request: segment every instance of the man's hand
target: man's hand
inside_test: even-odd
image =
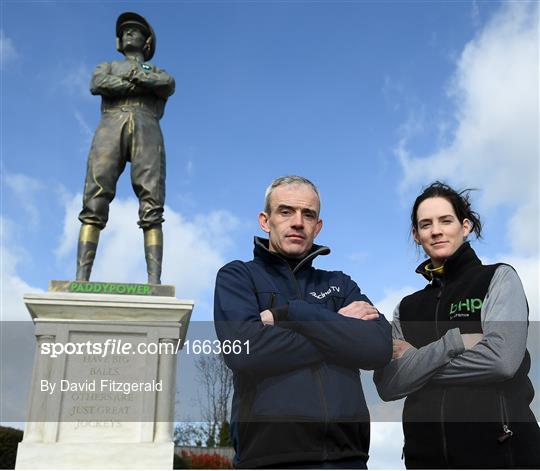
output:
[[[274,325],[274,317],[271,311],[269,310],[265,310],[260,313],[261,321],[266,325]]]
[[[483,339],[483,334],[461,334],[461,336],[465,349],[470,349],[472,348],[479,342]]]
[[[398,359],[402,357],[405,352],[410,348],[412,348],[412,345],[407,342],[403,340],[393,340],[393,351],[392,360]]]
[[[339,310],[338,313],[344,316],[364,320],[370,320],[379,318],[379,313],[375,307],[368,303],[364,301],[353,301],[353,302]]]

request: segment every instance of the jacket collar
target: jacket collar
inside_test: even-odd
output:
[[[481,265],[481,262],[472,248],[469,242],[464,242],[451,256],[447,258],[443,265],[444,269],[442,277],[447,280],[457,276],[464,271],[472,266]],[[428,259],[420,264],[416,269],[416,273],[418,273],[425,277],[428,281],[432,281],[433,277],[432,273],[426,269],[426,266],[430,264],[432,260]]]
[[[254,258],[263,260],[265,263],[274,264],[284,264],[288,265],[287,261],[280,255],[269,250],[269,240],[264,238],[254,237]],[[314,243],[309,253],[302,259],[299,262],[293,271],[295,273],[304,268],[311,266],[313,260],[320,255],[327,255],[331,252],[328,247],[315,244]]]

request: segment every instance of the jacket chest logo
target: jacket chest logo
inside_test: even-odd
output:
[[[308,293],[317,299],[323,299],[327,296],[333,293],[339,293],[340,291],[340,287],[336,286],[330,286],[327,291],[322,291],[318,293],[314,291]]]
[[[451,320],[461,318],[469,318],[471,314],[475,314],[475,313],[480,311],[483,305],[482,299],[476,298],[466,298],[450,304],[449,319]]]

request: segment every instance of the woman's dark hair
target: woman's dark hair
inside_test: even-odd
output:
[[[474,189],[465,189],[458,192],[448,185],[439,181],[435,181],[425,188],[421,194],[416,199],[412,209],[411,216],[412,230],[417,229],[418,220],[417,219],[417,211],[420,203],[429,198],[438,197],[444,198],[451,204],[460,223],[462,224],[464,219],[468,219],[471,223],[471,232],[474,232],[477,238],[481,239],[482,225],[479,215],[471,209],[470,197],[470,193]]]

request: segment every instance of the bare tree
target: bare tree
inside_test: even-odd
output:
[[[228,423],[230,406],[233,388],[233,378],[232,371],[226,366],[222,355],[213,354],[211,355],[200,355],[195,361],[195,365],[198,371],[197,380],[201,386],[201,390],[198,398],[201,408],[202,418],[208,423],[208,435],[207,446],[215,446],[219,444],[219,435],[222,428]]]
[[[176,446],[193,447],[191,446],[201,447],[206,439],[206,427],[200,422],[184,422],[177,424],[174,430],[174,435],[173,440]]]

